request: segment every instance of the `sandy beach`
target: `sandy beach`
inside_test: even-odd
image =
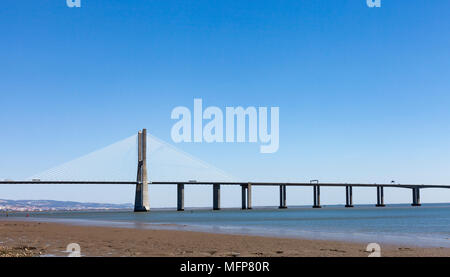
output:
[[[366,257],[370,254],[365,251],[367,244],[332,241],[276,238],[240,235],[231,235],[184,231],[160,230],[150,230],[86,226],[79,226],[56,223],[17,221],[0,221],[0,257],[13,256],[68,256],[65,251],[68,244],[73,243],[80,244],[82,256],[105,256],[109,257],[126,256],[159,257],[225,257],[229,256],[250,257]],[[425,256],[435,257],[439,256],[450,257],[450,248],[428,248],[382,245],[382,256],[404,257]]]

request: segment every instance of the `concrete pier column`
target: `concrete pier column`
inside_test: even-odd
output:
[[[318,185],[314,185],[313,188],[314,203],[313,208],[321,208],[320,203],[320,186]]]
[[[376,207],[385,207],[384,200],[384,187],[382,186],[377,186],[377,202]]]
[[[214,184],[213,187],[213,210],[220,210],[220,184]]]
[[[252,202],[251,204],[252,198],[252,187],[250,182],[247,186],[247,209],[252,209]]]
[[[178,184],[177,187],[177,211],[184,211],[184,184]]]
[[[146,157],[147,147],[147,142],[146,129],[144,129],[138,133],[138,161],[137,180],[135,198],[135,203],[134,212],[146,212],[150,210],[149,203],[148,190],[147,167],[147,161]]]
[[[286,201],[286,185],[280,185],[280,204],[279,208],[281,209],[285,209],[287,208]]]
[[[420,189],[418,188],[413,188],[412,191],[413,197],[413,201],[412,206],[421,206],[420,201]]]
[[[281,184],[279,187],[279,199],[280,203],[279,208],[281,209],[283,205],[283,187]]]
[[[247,204],[246,197],[246,185],[243,185],[242,183],[241,188],[242,204],[242,210],[245,210],[247,208],[246,205]]]
[[[416,204],[419,206],[421,206],[420,199],[420,189],[418,188],[416,188],[417,192],[416,190]]]
[[[346,203],[345,207],[349,208],[353,207],[352,189],[352,186],[346,186]]]

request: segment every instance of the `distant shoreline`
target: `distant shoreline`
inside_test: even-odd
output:
[[[80,211],[99,210],[97,211],[106,210],[113,210],[132,209],[133,205],[130,203],[117,204],[103,203],[83,202],[69,201],[47,200],[14,200],[0,199],[0,212],[41,212],[64,211]]]
[[[70,224],[42,222],[36,219],[32,221],[16,219],[12,220],[6,220],[0,219],[0,252],[14,254],[14,251],[34,256],[66,256],[66,246],[71,243],[79,243],[82,255],[89,256],[176,256],[180,257],[191,256],[199,256],[216,257],[223,256],[266,257],[272,256],[279,257],[287,256],[298,257],[340,257],[344,256],[357,257],[366,257],[370,254],[366,250],[367,244],[324,240],[316,240],[281,238],[243,235],[220,234],[186,231],[143,229],[130,229],[113,227],[83,226]],[[450,257],[450,248],[433,248],[409,247],[390,245],[381,245],[383,256],[401,257],[406,256],[437,256]],[[28,252],[24,252],[26,248]]]

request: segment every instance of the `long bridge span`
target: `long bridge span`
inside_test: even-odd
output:
[[[138,150],[137,173],[136,181],[55,181],[35,180],[13,181],[0,181],[0,185],[18,185],[33,184],[37,185],[48,184],[59,184],[63,185],[76,184],[83,185],[87,184],[98,185],[118,184],[119,185],[136,185],[135,203],[134,212],[145,212],[150,210],[148,191],[148,185],[177,185],[177,211],[184,211],[184,187],[187,185],[197,185],[212,186],[213,190],[213,210],[220,210],[220,190],[221,186],[241,186],[242,209],[252,209],[252,187],[257,186],[275,186],[279,187],[279,191],[280,209],[286,209],[287,205],[286,201],[287,187],[313,187],[313,208],[321,208],[320,199],[320,191],[321,187],[345,187],[346,207],[350,208],[353,207],[353,187],[377,187],[377,207],[385,207],[384,198],[384,187],[410,189],[412,193],[412,206],[421,206],[420,197],[420,190],[429,188],[450,189],[450,185],[410,184],[398,184],[394,183],[382,184],[346,183],[321,183],[317,180],[313,180],[307,183],[285,182],[232,182],[204,181],[189,180],[185,181],[178,180],[172,181],[153,181],[149,182],[147,178],[147,134],[146,129],[138,132]]]

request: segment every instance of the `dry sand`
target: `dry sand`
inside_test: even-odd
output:
[[[34,256],[45,255],[66,256],[65,250],[69,243],[78,243],[81,248],[81,254],[85,256],[120,256],[171,257],[175,256],[182,257],[210,257],[231,256],[256,257],[367,257],[366,244],[318,240],[293,239],[238,235],[231,235],[184,231],[160,230],[149,230],[105,227],[79,226],[54,223],[0,220],[0,256]],[[441,256],[450,257],[450,248],[426,248],[382,245],[382,256]]]

